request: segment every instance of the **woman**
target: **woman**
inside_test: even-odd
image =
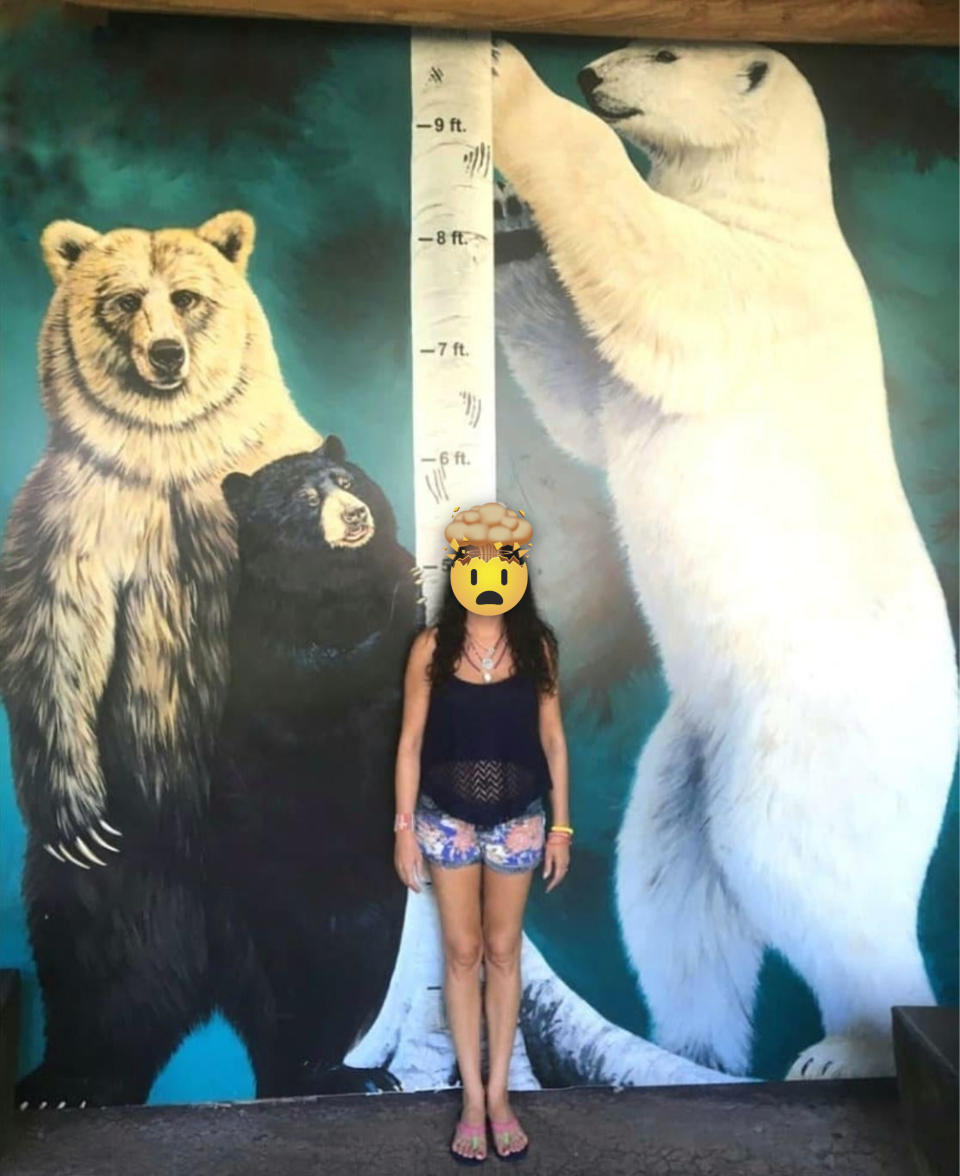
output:
[[[419,892],[426,858],[440,915],[445,953],[444,998],[463,1088],[462,1112],[449,1150],[460,1163],[482,1163],[487,1153],[485,1118],[489,1120],[498,1156],[518,1160],[528,1151],[528,1138],[514,1116],[508,1098],[508,1072],[516,1033],[521,989],[520,960],[523,915],[534,869],[543,861],[549,892],[567,875],[572,831],[569,821],[567,757],[556,672],[557,644],[553,630],[538,616],[531,583],[509,611],[484,616],[463,607],[448,580],[438,624],[419,633],[410,652],[405,679],[404,713],[396,766],[395,866],[404,884]],[[489,1072],[484,1086],[481,1074],[481,961],[483,965]],[[510,569],[523,558],[506,547],[493,557]],[[480,559],[481,548],[462,546],[453,562]],[[545,837],[545,800],[549,796],[554,824]]]

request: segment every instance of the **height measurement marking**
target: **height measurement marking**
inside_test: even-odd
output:
[[[455,116],[447,119],[439,115],[430,122],[421,122],[416,124],[416,129],[423,130],[432,130],[440,134],[447,129],[452,133],[464,134],[467,129],[460,117]]]
[[[411,35],[412,136],[411,159],[411,305],[413,349],[413,417],[417,562],[424,571],[422,589],[427,600],[428,624],[433,622],[444,588],[442,558],[446,543],[443,532],[456,507],[494,499],[496,490],[493,269],[492,116],[491,43],[488,35],[456,32]]]
[[[418,241],[424,243],[434,243],[441,246],[448,244],[462,246],[468,244],[469,231],[454,229],[449,231],[441,229],[434,234],[427,236],[422,236],[418,237]]]

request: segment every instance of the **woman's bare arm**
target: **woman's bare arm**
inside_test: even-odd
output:
[[[436,638],[436,628],[428,628],[417,635],[411,647],[405,674],[403,717],[397,752],[395,778],[396,812],[406,814],[413,813],[419,790],[420,755],[430,698],[430,683],[426,673],[433,655]]]
[[[568,757],[560,703],[559,680],[555,676],[555,689],[552,693],[540,695],[539,730],[541,741],[550,772],[552,786],[550,795],[552,823],[570,826]],[[556,666],[545,643],[545,651],[556,676]]]
[[[420,756],[429,703],[431,686],[427,673],[435,646],[436,630],[431,627],[418,634],[411,647],[405,672],[403,718],[396,759],[395,776],[396,813],[411,817],[414,811],[419,790]],[[406,828],[396,830],[394,862],[397,873],[405,885],[418,892],[423,875],[422,856],[410,821]]]

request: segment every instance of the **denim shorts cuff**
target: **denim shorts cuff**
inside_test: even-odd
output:
[[[481,859],[478,857],[460,861],[450,861],[424,853],[424,858],[432,864],[439,867],[454,869],[479,864]]]
[[[510,866],[500,865],[496,865],[487,859],[485,865],[496,872],[503,873],[524,873],[537,868],[541,863],[543,859],[541,855],[529,864],[520,866],[514,865]]]

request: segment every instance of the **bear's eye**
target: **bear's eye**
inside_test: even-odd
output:
[[[305,487],[300,492],[300,497],[311,506],[316,506],[320,500],[320,495],[316,488],[312,487]]]
[[[349,476],[344,474],[336,476],[335,480],[337,485],[344,490],[351,488],[352,482]]]
[[[133,313],[141,306],[141,297],[133,293],[126,293],[118,297],[115,301],[115,305],[124,313]]]
[[[662,49],[655,54],[653,58],[654,61],[660,63],[672,63],[678,60],[677,55],[668,49]]]
[[[178,311],[186,311],[196,304],[199,300],[199,296],[193,292],[188,290],[176,290],[171,295],[171,301]]]

